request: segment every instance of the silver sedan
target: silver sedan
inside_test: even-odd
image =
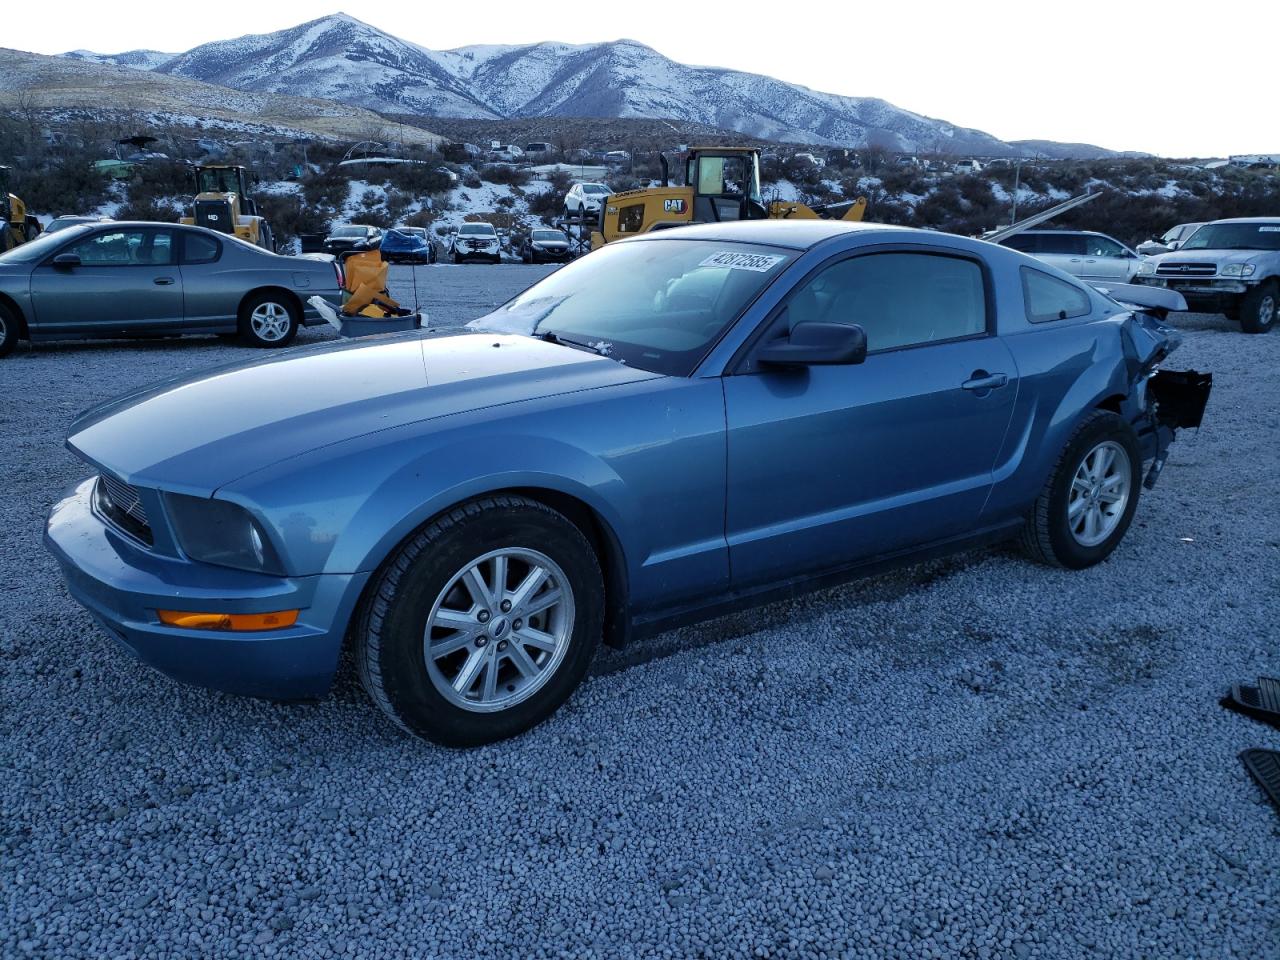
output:
[[[325,322],[306,301],[315,294],[337,305],[342,301],[339,269],[329,261],[276,255],[225,234],[198,227],[146,222],[114,222],[76,226],[42,237],[0,255],[0,358],[11,351],[19,338],[35,341],[189,334],[235,334],[251,345],[274,348],[289,344],[300,325]]]

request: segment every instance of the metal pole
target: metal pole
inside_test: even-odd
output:
[[[1020,188],[1020,172],[1021,162],[1019,159],[1015,165],[1015,181],[1012,204],[1012,208],[1010,225],[1012,226],[1017,220],[1018,195]]]

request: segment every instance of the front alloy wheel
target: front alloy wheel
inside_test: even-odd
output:
[[[1274,325],[1280,308],[1280,286],[1273,280],[1249,290],[1241,302],[1239,318],[1243,332],[1256,334],[1269,332]]]
[[[424,660],[430,680],[445,699],[466,711],[489,712],[504,710],[534,695],[555,673],[569,647],[575,615],[574,597],[567,576],[549,556],[529,548],[495,550],[474,560],[451,578],[432,606],[424,636]]]

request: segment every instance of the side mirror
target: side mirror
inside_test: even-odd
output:
[[[78,255],[70,253],[64,253],[56,256],[52,261],[52,265],[57,269],[68,270],[81,266],[81,259]]]
[[[758,359],[763,364],[784,366],[834,365],[857,364],[866,360],[867,344],[865,332],[860,325],[825,322],[802,322],[792,329],[789,338],[777,340],[766,345],[759,352]]]

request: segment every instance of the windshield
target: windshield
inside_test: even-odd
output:
[[[582,189],[584,193],[598,195],[609,195],[609,188],[601,184],[585,184]]]
[[[1272,222],[1260,223],[1213,223],[1202,226],[1182,246],[1182,250],[1201,249],[1252,250],[1280,251],[1280,220]]]
[[[46,231],[34,240],[20,245],[0,254],[0,262],[30,263],[38,261],[65,242],[71,241],[77,233],[83,233],[89,229],[86,225],[80,224],[68,228],[55,234]]]
[[[492,313],[468,325],[474,328],[539,336],[581,346],[641,369],[674,376],[688,376],[722,333],[783,270],[796,253],[776,248],[721,241],[663,239],[609,245],[559,270]]]
[[[239,171],[233,168],[206,168],[199,171],[198,176],[198,193],[240,193]]]
[[[367,234],[367,228],[360,226],[343,226],[335,229],[331,235],[335,237],[343,238],[350,237],[365,237]]]
[[[465,235],[474,235],[491,236],[495,235],[494,229],[491,225],[485,224],[473,224],[471,225],[465,225],[460,228],[460,234]]]
[[[566,240],[565,235],[558,231],[554,230],[535,230],[532,235],[532,239],[540,241],[561,241]]]

